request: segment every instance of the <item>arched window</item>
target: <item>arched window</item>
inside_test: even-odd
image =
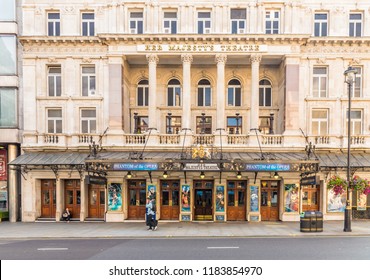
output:
[[[148,80],[142,80],[138,83],[137,94],[137,105],[140,106],[148,106],[149,96],[149,84]]]
[[[259,82],[259,106],[267,107],[272,106],[272,89],[271,84],[268,80],[264,79]]]
[[[227,98],[228,106],[241,106],[241,85],[239,81],[235,79],[233,79],[229,81],[228,85],[227,94],[228,94]]]
[[[211,96],[211,85],[209,81],[205,79],[203,79],[199,81],[198,86],[198,106],[211,106],[211,101],[212,103]]]
[[[181,106],[181,89],[180,82],[176,79],[171,79],[168,84],[167,89],[167,106]]]

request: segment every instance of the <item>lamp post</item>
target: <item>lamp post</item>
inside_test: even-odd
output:
[[[172,134],[171,123],[172,117],[172,113],[170,112],[166,115],[168,115],[168,132],[166,133],[171,134]]]
[[[201,134],[205,134],[205,122],[206,120],[205,113],[201,113],[202,117],[201,116],[202,124]]]
[[[234,114],[236,115],[236,134],[239,134],[239,122],[240,114],[238,113]]]
[[[348,110],[347,114],[348,122],[348,138],[347,161],[347,196],[345,212],[344,221],[344,231],[347,232],[351,232],[351,212],[350,189],[350,183],[351,179],[350,166],[350,159],[351,137],[351,98],[353,85],[355,82],[357,71],[353,68],[350,65],[347,70],[344,73],[345,79],[345,83],[349,84],[348,85]]]
[[[138,133],[137,128],[138,122],[137,124],[138,114],[137,112],[134,112],[134,134],[137,134]]]

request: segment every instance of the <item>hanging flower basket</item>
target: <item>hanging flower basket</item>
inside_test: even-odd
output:
[[[327,187],[328,189],[333,191],[335,195],[340,195],[344,193],[347,188],[347,182],[336,174],[329,179],[327,183]]]
[[[362,193],[366,195],[370,193],[370,182],[366,179],[364,179],[356,175],[356,176],[353,177],[350,183],[350,187],[355,190],[361,194],[363,194]]]

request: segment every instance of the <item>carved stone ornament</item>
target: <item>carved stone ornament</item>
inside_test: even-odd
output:
[[[48,63],[58,63],[58,60],[54,57],[49,57],[48,59]]]
[[[327,58],[322,57],[318,58],[316,62],[318,63],[316,64],[326,64],[326,59]]]
[[[85,58],[82,58],[82,63],[92,63],[92,59],[87,57],[83,57]]]
[[[353,58],[351,62],[350,61],[350,65],[357,65],[361,64],[361,58]]]
[[[37,15],[41,15],[42,13],[42,9],[39,7],[38,6],[35,10],[35,14]]]
[[[343,7],[335,7],[333,10],[335,14],[345,14],[345,11]]]
[[[227,55],[225,54],[217,54],[215,57],[215,61],[217,64],[222,63],[220,64],[225,64],[227,60]]]
[[[171,73],[173,78],[174,77],[176,76],[176,70],[172,70]]]
[[[69,7],[64,7],[63,11],[65,15],[66,14],[74,14],[75,12],[75,8],[72,6],[67,6]]]
[[[141,76],[143,79],[146,78],[147,74],[146,76],[146,71],[145,70],[141,70],[140,72]]]
[[[192,63],[193,61],[193,56],[190,54],[182,54],[181,57],[182,62],[185,63]]]
[[[262,56],[257,54],[253,54],[252,56],[251,54],[250,61],[252,64],[256,63],[260,63],[261,61]]]
[[[159,60],[158,56],[155,54],[149,54],[147,55],[146,56],[147,60],[149,64],[152,63],[158,64]]]

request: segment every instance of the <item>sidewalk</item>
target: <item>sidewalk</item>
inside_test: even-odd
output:
[[[61,222],[45,222],[25,223],[21,222],[13,223],[3,221],[0,224],[0,239],[47,238],[181,238],[204,237],[299,237],[326,236],[370,236],[370,221],[352,221],[352,232],[343,232],[344,221],[324,221],[324,232],[300,232],[300,222],[228,222],[224,223],[204,222],[159,222],[157,231],[147,231],[144,222],[130,222],[116,223],[94,222],[73,222],[69,223]]]

